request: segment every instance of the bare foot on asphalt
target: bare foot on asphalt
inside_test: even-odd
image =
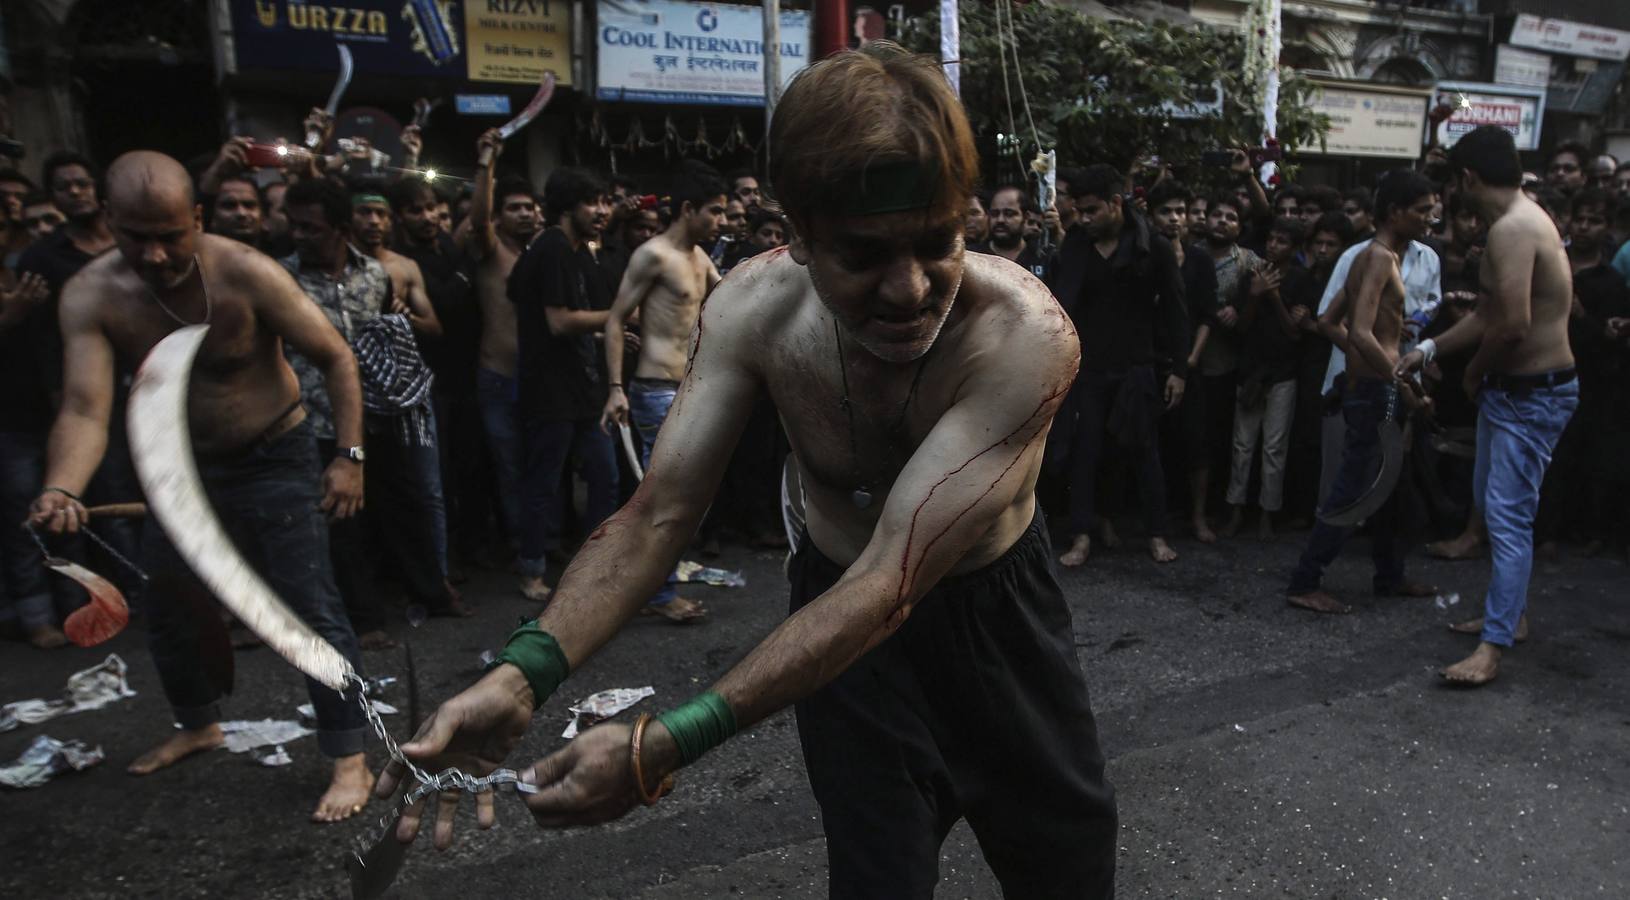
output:
[[[1195,519],[1192,523],[1196,538],[1200,542],[1204,544],[1211,544],[1217,541],[1217,534],[1212,530],[1204,519]]]
[[[1456,538],[1427,544],[1426,551],[1429,556],[1440,559],[1455,561],[1479,558],[1484,554],[1484,542],[1475,534],[1463,534]]]
[[[1440,676],[1449,683],[1465,687],[1478,687],[1493,681],[1498,673],[1502,649],[1497,646],[1483,641],[1469,657],[1440,671]]]
[[[141,755],[127,767],[127,773],[134,775],[146,775],[167,767],[192,754],[217,748],[224,743],[224,734],[217,723],[195,730],[179,730],[156,747]]]
[[[391,649],[399,646],[383,629],[379,629],[357,635],[360,649],[373,651]]]
[[[28,642],[37,649],[48,650],[57,649],[65,646],[68,642],[65,634],[57,626],[47,625],[28,633]]]
[[[329,823],[341,821],[361,812],[368,801],[374,784],[374,775],[368,770],[364,754],[359,753],[335,760],[332,780],[328,788],[319,800],[311,818],[313,822]]]
[[[1341,602],[1329,594],[1321,590],[1317,590],[1306,594],[1296,595],[1288,595],[1287,599],[1291,605],[1317,612],[1329,614],[1349,614],[1352,610],[1350,606]]]
[[[1234,507],[1226,522],[1219,533],[1223,538],[1232,539],[1239,533],[1243,525],[1243,510],[1239,507]]]
[[[1177,560],[1178,555],[1165,539],[1160,537],[1150,538],[1149,546],[1150,554],[1154,561],[1158,563],[1165,563]]]
[[[552,590],[544,583],[543,577],[524,577],[520,584],[520,592],[525,599],[534,602],[542,602],[548,600]]]
[[[1083,565],[1090,555],[1091,543],[1090,535],[1082,534],[1074,538],[1070,547],[1059,559],[1059,564],[1067,568],[1074,568]]]
[[[676,596],[668,603],[659,605],[647,604],[642,610],[642,614],[663,618],[675,624],[687,624],[700,621],[706,617],[706,611],[703,605],[699,602]]]
[[[1450,630],[1462,634],[1478,635],[1482,633],[1485,622],[1483,616],[1469,620],[1449,625]],[[1514,634],[1514,640],[1518,643],[1526,642],[1529,638],[1529,624],[1525,613],[1520,617],[1519,622]]]

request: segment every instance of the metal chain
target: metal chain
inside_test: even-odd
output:
[[[149,581],[149,576],[143,569],[125,557],[87,526],[82,526],[80,531],[87,536],[104,550],[115,560],[130,570],[144,582]],[[33,524],[29,523],[26,529],[35,543],[44,558],[48,560],[57,558],[49,549]]]

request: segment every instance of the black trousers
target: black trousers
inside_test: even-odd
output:
[[[957,820],[966,818],[1009,900],[1084,900],[1113,897],[1117,820],[1113,790],[1107,782],[1087,689],[1075,656],[1070,614],[1053,570],[1050,541],[1039,508],[1031,526],[1003,557],[977,572],[941,580],[898,632],[795,708],[810,784],[821,808],[829,859],[830,897],[896,900],[931,897],[937,880],[940,845]],[[845,570],[822,555],[805,534],[789,570],[794,613],[835,584]]]

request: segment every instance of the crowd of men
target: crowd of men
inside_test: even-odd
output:
[[[633,492],[690,366],[704,299],[734,267],[788,243],[793,229],[757,176],[685,162],[659,185],[568,167],[551,172],[543,189],[502,169],[502,139],[488,131],[474,148],[475,178],[458,194],[418,175],[376,171],[365,148],[328,157],[289,149],[276,167],[256,168],[258,143],[238,137],[187,170],[157,154],[127,154],[106,175],[86,156],[60,152],[43,161],[38,184],[17,170],[0,170],[1,463],[6,521],[67,519],[57,551],[97,557],[72,534],[88,524],[125,557],[153,562],[171,552],[150,522],[88,520],[87,506],[140,498],[123,434],[123,405],[133,367],[168,327],[200,323],[255,343],[234,310],[278,337],[296,391],[226,404],[238,420],[221,447],[249,445],[278,461],[212,455],[207,424],[193,436],[214,500],[243,513],[308,498],[328,519],[320,534],[233,533],[271,557],[301,548],[326,556],[332,588],[308,612],[342,651],[385,648],[403,608],[443,617],[472,615],[457,586],[470,566],[511,566],[526,599],[549,600],[551,577]],[[1006,259],[1045,284],[1073,323],[1081,345],[1080,368],[1048,436],[1038,491],[1044,506],[1067,523],[1056,561],[1073,568],[1121,542],[1114,521],[1137,515],[1153,562],[1178,561],[1177,539],[1234,540],[1253,518],[1257,537],[1310,528],[1305,550],[1284,591],[1293,605],[1328,613],[1351,608],[1321,587],[1321,576],[1359,523],[1373,544],[1376,593],[1418,596],[1436,592],[1404,575],[1409,546],[1427,538],[1431,555],[1455,560],[1503,550],[1513,526],[1484,515],[1476,498],[1489,450],[1479,431],[1475,360],[1432,353],[1491,289],[1481,271],[1491,208],[1451,176],[1444,152],[1348,191],[1276,176],[1268,187],[1243,149],[1226,168],[1168,166],[1128,173],[1102,163],[1061,169],[1045,210],[1033,183],[1000,184],[970,200],[962,237],[968,251]],[[1577,414],[1557,419],[1562,432],[1532,519],[1542,553],[1570,541],[1590,553],[1630,550],[1630,477],[1619,461],[1630,437],[1630,165],[1567,143],[1520,183],[1563,240],[1574,289],[1567,299],[1567,341],[1577,362]],[[148,613],[154,653],[183,730],[131,767],[148,772],[219,740],[215,689],[200,681],[201,635],[178,582],[142,586],[108,559],[97,560]],[[764,547],[787,547],[781,505],[788,439],[774,404],[758,401],[696,540],[714,554],[721,535]],[[84,600],[71,583],[47,576],[40,551],[24,531],[6,530],[0,626],[42,650],[64,645],[62,619]],[[320,708],[327,753],[357,761],[361,729],[353,711]],[[338,768],[316,816],[340,819],[359,808],[369,779]],[[677,624],[706,619],[705,606],[679,594],[671,573],[642,610]],[[231,385],[233,365],[283,365],[223,348],[212,378]],[[317,458],[291,462],[278,448],[295,428],[315,439]],[[150,320],[128,321],[99,305],[121,295],[153,310]],[[1403,453],[1402,475],[1370,504],[1384,456]],[[871,503],[871,483],[857,475],[856,507]],[[1399,425],[1401,451],[1384,446],[1387,423]],[[194,201],[208,240],[190,237]],[[1524,638],[1526,621],[1493,643]],[[118,245],[128,269],[104,260]],[[233,496],[233,481],[259,486]]]

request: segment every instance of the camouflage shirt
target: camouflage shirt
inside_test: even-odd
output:
[[[352,344],[362,325],[382,312],[390,295],[390,279],[381,264],[348,245],[348,259],[344,271],[337,278],[315,268],[302,266],[297,253],[279,260],[340,333],[348,344]],[[285,346],[285,354],[299,381],[302,399],[317,437],[332,440],[336,436],[331,405],[321,370],[297,352]]]

